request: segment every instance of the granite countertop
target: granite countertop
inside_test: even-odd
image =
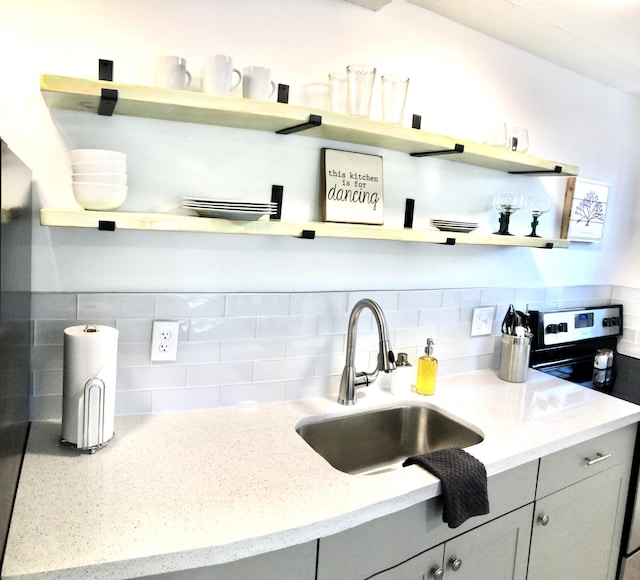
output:
[[[2,578],[125,578],[186,569],[227,562],[327,536],[441,494],[438,480],[417,466],[370,476],[350,476],[331,467],[298,436],[294,427],[301,420],[314,415],[351,413],[400,401],[382,388],[362,389],[358,404],[348,408],[322,398],[210,410],[116,417],[115,436],[109,445],[92,456],[59,445],[60,422],[45,422],[32,425],[5,555]],[[436,394],[428,398],[412,394],[405,398],[436,406],[481,429],[485,441],[466,450],[485,463],[489,476],[627,425],[640,421],[640,407],[531,370],[528,383],[508,383],[497,378],[495,371],[487,370],[439,378]]]

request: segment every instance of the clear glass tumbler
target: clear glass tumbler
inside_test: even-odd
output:
[[[332,73],[328,75],[329,79],[330,110],[334,112],[347,114],[349,110],[348,105],[348,94],[347,73]]]
[[[355,115],[369,117],[370,111],[371,100],[376,72],[376,68],[370,65],[355,64],[347,66],[348,94],[349,113]]]
[[[392,123],[401,124],[403,119],[410,78],[402,76],[383,75],[381,79],[382,83],[382,92],[383,120]]]

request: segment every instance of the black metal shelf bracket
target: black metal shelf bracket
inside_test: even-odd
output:
[[[289,85],[283,84],[278,84],[277,89],[277,102],[279,103],[288,104],[289,100]]]
[[[554,245],[554,243],[553,242],[549,242],[545,244],[545,249],[553,249]]]
[[[464,153],[464,145],[460,144],[456,144],[453,149],[439,150],[433,151],[419,152],[409,153],[413,157],[422,157],[442,155]]]
[[[412,128],[415,129],[419,130],[421,127],[421,115],[415,114],[413,114],[412,119]]]
[[[442,244],[444,245],[448,245],[452,246],[456,244],[456,239],[454,238],[448,237],[444,243]]]
[[[553,175],[562,173],[562,166],[555,166],[554,170],[540,170],[518,171],[509,171],[509,174],[530,175]]]
[[[283,199],[283,186],[279,185],[272,185],[271,202],[277,204],[277,208],[276,213],[270,215],[269,220],[280,220],[281,218],[282,207]]]
[[[116,106],[118,99],[118,91],[114,89],[110,89],[102,88],[101,93],[98,109],[97,111],[98,115],[108,116],[112,116]]]
[[[114,64],[112,60],[99,59],[99,65],[98,76],[99,80],[108,81],[113,81],[113,68]]]
[[[116,223],[115,221],[107,220],[99,220],[98,225],[98,230],[101,231],[115,231],[116,229]]]
[[[315,230],[302,230],[301,234],[299,237],[302,239],[315,239],[316,234]]]
[[[276,131],[276,134],[290,134],[307,130],[316,127],[320,126],[322,123],[322,116],[320,115],[311,114],[309,117],[309,121],[295,126],[283,129]]]
[[[404,228],[410,229],[413,228],[414,211],[415,205],[415,200],[410,198],[406,198],[405,203]]]

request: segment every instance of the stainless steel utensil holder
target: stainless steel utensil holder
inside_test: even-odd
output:
[[[500,360],[498,375],[500,379],[511,382],[525,382],[527,379],[532,335],[516,336],[502,333]]]

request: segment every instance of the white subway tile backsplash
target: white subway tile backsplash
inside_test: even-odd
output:
[[[640,341],[640,289],[604,285],[560,288],[478,288],[387,291],[272,293],[209,293],[132,294],[128,293],[32,294],[33,320],[31,359],[33,390],[32,420],[60,419],[63,370],[63,328],[89,322],[114,325],[120,330],[119,343],[116,410],[118,414],[145,413],[304,398],[314,396],[336,396],[345,359],[346,334],[350,311],[359,299],[367,297],[377,301],[385,311],[394,352],[406,351],[413,366],[423,353],[427,337],[434,337],[441,375],[498,367],[500,346],[500,323],[510,303],[521,309],[533,304],[542,309],[577,304],[616,301],[625,303],[625,340]],[[152,322],[157,319],[180,320],[177,362],[152,363],[149,358]],[[378,344],[377,328],[369,310],[365,309],[358,320],[356,370],[372,371],[375,367]],[[471,314],[475,306],[497,306],[492,336],[470,338]],[[380,385],[390,378],[385,375],[379,378]]]
[[[155,295],[149,294],[78,294],[78,318],[91,320],[106,319],[133,318],[153,318],[155,313]]]
[[[220,317],[225,315],[225,295],[221,294],[164,294],[157,296],[155,317],[158,319],[173,319],[207,317]]]
[[[34,320],[57,320],[64,319],[75,320],[78,316],[78,296],[75,294],[69,294],[63,293],[59,294],[51,293],[33,293],[31,300],[31,314]]]
[[[257,318],[256,335],[257,338],[269,338],[316,335],[318,328],[318,315],[298,315],[296,316],[261,316]]]
[[[290,294],[278,294],[262,293],[260,294],[242,294],[228,295],[226,301],[225,316],[252,316],[285,315],[290,313]]]
[[[226,340],[221,343],[221,351],[220,358],[221,362],[250,361],[276,359],[284,359],[286,348],[286,338],[261,338],[259,339],[250,339]]]
[[[187,380],[186,384],[190,387],[197,386],[215,386],[237,384],[251,383],[253,376],[253,362],[238,362],[236,363],[227,363],[213,364],[195,365],[188,367]]]
[[[208,341],[219,339],[255,338],[256,334],[256,317],[237,317],[212,318],[192,319],[190,325],[189,341],[196,341],[203,340]]]

